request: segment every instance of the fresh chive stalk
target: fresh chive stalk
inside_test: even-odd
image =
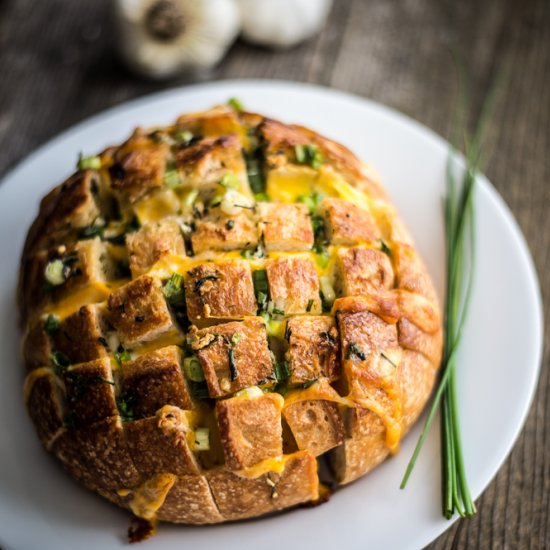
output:
[[[486,122],[493,105],[497,86],[494,86],[484,103],[474,136],[471,140],[466,139],[466,167],[460,185],[453,170],[454,144],[451,148],[447,169],[447,194],[444,206],[446,241],[447,285],[445,311],[445,341],[440,380],[422,432],[409,462],[400,486],[404,488],[410,476],[437,412],[441,412],[441,448],[443,489],[442,500],[442,513],[448,520],[456,513],[463,517],[472,517],[477,511],[469,490],[462,449],[456,384],[457,354],[468,312],[472,292],[475,263],[475,228],[474,209],[476,178],[481,162],[481,148]]]

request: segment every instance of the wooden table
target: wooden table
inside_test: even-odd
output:
[[[489,129],[490,156],[487,174],[513,211],[526,236],[534,256],[542,286],[546,311],[550,311],[550,64],[550,2],[546,0],[499,1],[381,0],[336,0],[328,25],[317,38],[292,50],[275,53],[237,42],[219,68],[206,75],[169,82],[172,86],[200,80],[259,77],[314,82],[362,95],[402,111],[444,136],[448,135],[456,92],[455,72],[448,49],[453,48],[463,56],[472,81],[472,110],[474,118],[500,70],[506,66],[510,73]],[[42,143],[69,126],[105,108],[163,88],[166,84],[147,82],[129,74],[113,55],[113,33],[109,21],[109,0],[0,0],[0,175]],[[549,358],[546,352],[538,391],[526,425],[514,449],[496,477],[478,501],[479,514],[471,520],[458,521],[429,548],[550,548],[550,395]],[[546,349],[547,353],[550,327],[547,318]]]

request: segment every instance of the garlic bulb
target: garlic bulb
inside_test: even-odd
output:
[[[332,4],[332,0],[238,0],[241,13],[242,27],[242,34],[245,39],[252,43],[278,48],[289,47],[295,45],[312,36],[321,29],[328,15]]]
[[[185,71],[212,67],[221,59],[239,32],[240,24],[238,8],[234,0],[114,0],[115,14],[118,28],[119,48],[121,55],[132,68],[140,73],[153,78],[166,78]]]

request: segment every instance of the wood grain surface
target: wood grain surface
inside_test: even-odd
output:
[[[0,175],[38,146],[69,126],[109,106],[167,87],[193,82],[230,78],[276,78],[318,83],[362,95],[400,110],[444,136],[448,135],[456,92],[455,73],[449,52],[453,48],[463,57],[471,79],[473,119],[478,114],[483,98],[504,66],[510,73],[489,128],[490,157],[486,172],[515,214],[531,248],[540,277],[546,313],[550,308],[550,1],[546,0],[461,0],[336,0],[327,26],[319,36],[292,50],[274,52],[237,42],[221,65],[213,71],[160,84],[140,79],[127,71],[113,53],[114,34],[109,15],[109,0],[0,0]],[[473,519],[458,521],[428,548],[550,548],[550,377],[548,372],[550,324],[546,318],[546,350],[538,389],[528,420],[509,458],[477,503],[479,513]]]

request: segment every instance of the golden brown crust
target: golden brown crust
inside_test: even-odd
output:
[[[357,479],[383,461],[418,417],[430,393],[441,356],[442,339],[441,318],[435,290],[410,237],[371,170],[344,147],[305,128],[221,106],[207,112],[184,115],[171,127],[136,131],[122,146],[109,148],[93,161],[102,167],[78,172],[42,200],[39,215],[29,232],[21,263],[19,298],[24,331],[23,353],[29,373],[25,385],[25,402],[43,445],[85,486],[143,518],[191,524],[218,523],[270,513],[319,499],[317,460],[329,459],[335,479],[343,485]],[[224,199],[229,188],[242,196],[243,205]]]

